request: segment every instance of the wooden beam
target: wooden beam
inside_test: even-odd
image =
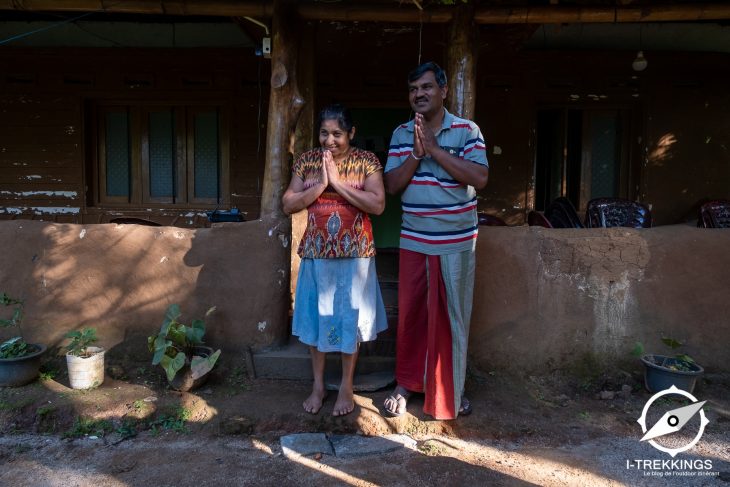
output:
[[[475,22],[479,24],[494,24],[593,23],[694,21],[730,19],[730,2],[692,3],[682,4],[672,4],[645,6],[630,5],[613,7],[597,6],[568,7],[559,5],[549,5],[537,7],[480,7],[475,10]],[[263,1],[211,0],[207,1],[176,0],[0,0],[0,10],[47,12],[94,12],[175,15],[272,17],[273,11],[272,3]],[[309,20],[340,21],[344,22],[359,21],[405,23],[445,23],[451,21],[455,7],[431,7],[420,10],[412,3],[391,4],[327,4],[311,3],[301,4],[295,7],[301,18]]]
[[[272,24],[273,34],[271,60],[271,85],[268,114],[266,162],[262,192],[261,211],[261,218],[288,219],[283,212],[281,199],[289,179],[290,162],[293,155],[296,125],[305,102],[299,91],[297,84],[297,64],[299,35],[298,20],[282,0],[275,0],[274,5],[274,14]]]
[[[476,10],[475,21],[480,24],[514,24],[576,23],[655,22],[682,21],[721,20],[730,18],[730,4],[712,3],[693,4],[658,5],[639,7],[640,6],[612,7],[595,6],[575,7],[552,6],[532,7],[506,8],[483,7]]]
[[[457,7],[452,21],[449,28],[449,38],[447,56],[447,67],[446,71],[448,78],[447,106],[450,112],[460,117],[474,119],[475,109],[476,85],[476,72],[478,49],[478,29],[473,20],[474,16],[474,8],[472,4],[462,4]]]
[[[58,0],[0,0],[0,10],[32,11],[39,12],[89,12],[96,11],[110,13],[122,13],[137,14],[218,16],[233,17],[237,16],[264,17],[271,17],[273,12],[272,2],[263,2],[224,0],[199,1],[173,0]]]
[[[448,23],[452,18],[452,8],[446,7],[429,8],[425,10],[419,10],[413,3],[406,3],[399,5],[373,4],[369,5],[363,4],[358,5],[348,4],[328,4],[324,5],[315,3],[303,4],[298,7],[299,14],[303,19],[314,20],[338,21],[342,22],[357,21],[404,23]]]

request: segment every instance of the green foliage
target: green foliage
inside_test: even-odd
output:
[[[178,321],[182,313],[178,304],[171,304],[166,311],[163,323],[158,334],[148,336],[148,348],[153,355],[152,364],[162,366],[166,373],[168,381],[172,382],[178,372],[186,365],[191,366],[192,378],[196,379],[204,375],[212,369],[220,356],[221,350],[217,351],[208,357],[202,357],[194,355],[195,347],[203,345],[203,338],[205,334],[205,323],[203,319],[194,319],[189,326]],[[215,311],[214,306],[206,312],[205,318]]]
[[[0,344],[0,358],[6,359],[22,357],[30,354],[36,351],[36,348],[25,341],[22,335],[21,323],[23,318],[23,301],[9,296],[4,292],[0,294],[0,304],[6,307],[13,306],[12,314],[10,318],[6,318],[0,319],[0,327],[7,327],[14,326],[18,328],[19,336],[14,337]]]
[[[122,439],[127,439],[136,436],[138,432],[138,422],[135,420],[129,418],[125,418],[122,423],[115,431]]]
[[[0,296],[0,304],[6,306],[14,306],[13,313],[10,319],[0,319],[0,326],[4,327],[15,326],[19,326],[22,320],[23,314],[23,301],[9,296],[3,292]]]
[[[676,361],[675,363],[664,365],[664,367],[674,370],[681,371],[689,371],[696,370],[694,366],[695,362],[691,356],[681,353],[677,353],[674,357]],[[675,352],[680,347],[684,345],[684,343],[670,337],[662,337],[661,341]],[[633,355],[641,357],[644,353],[644,347],[640,342],[636,342],[635,346],[632,352]]]
[[[35,349],[24,341],[19,335],[10,339],[0,344],[0,358],[4,359],[22,357],[35,351]]]
[[[87,357],[91,355],[87,352],[87,348],[97,341],[96,330],[93,328],[85,328],[81,330],[76,330],[69,332],[64,337],[70,340],[70,341],[66,348],[67,352],[72,355],[80,357]]]
[[[162,430],[168,430],[182,433],[186,433],[189,431],[185,425],[192,415],[191,411],[184,407],[180,406],[169,412],[161,414],[158,418],[148,423],[152,433],[156,435]]]
[[[673,350],[677,349],[678,348],[683,345],[683,343],[676,340],[676,339],[669,337],[662,337],[661,340],[664,344],[668,346]]]
[[[102,437],[107,433],[113,431],[113,426],[111,422],[107,420],[95,420],[91,418],[86,418],[79,416],[76,419],[72,428],[63,434],[63,438],[76,438],[84,436],[95,436]]]

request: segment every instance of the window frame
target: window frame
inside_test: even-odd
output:
[[[223,100],[199,102],[137,100],[104,99],[91,101],[90,126],[90,139],[92,163],[91,171],[92,179],[93,206],[100,208],[120,208],[133,209],[144,207],[167,209],[205,209],[228,205],[229,200],[230,134],[229,104]],[[174,183],[175,193],[173,197],[153,197],[150,192],[149,129],[149,113],[162,110],[172,110],[174,121]],[[205,111],[216,111],[218,116],[218,198],[194,198],[194,114]],[[106,195],[106,118],[108,113],[127,110],[129,131],[130,192],[128,197]]]

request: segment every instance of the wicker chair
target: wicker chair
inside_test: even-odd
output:
[[[545,216],[552,226],[554,228],[585,228],[575,208],[568,198],[560,197],[554,200],[545,210]]]
[[[703,204],[700,208],[699,212],[698,227],[709,228],[730,228],[730,200],[715,200]]]
[[[553,227],[549,220],[545,216],[542,212],[537,211],[533,210],[528,213],[527,220],[529,226],[541,226],[547,228],[553,228]]]
[[[596,198],[588,202],[586,213],[586,226],[590,228],[611,227],[650,228],[652,224],[651,210],[644,204],[626,199],[618,198]]]

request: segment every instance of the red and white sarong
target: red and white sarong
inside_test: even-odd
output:
[[[425,393],[424,412],[440,420],[456,418],[461,405],[466,371],[466,358],[473,291],[475,255],[473,250],[444,255],[428,255],[401,248],[399,267],[399,316],[397,338],[396,377],[397,383],[408,390]]]

